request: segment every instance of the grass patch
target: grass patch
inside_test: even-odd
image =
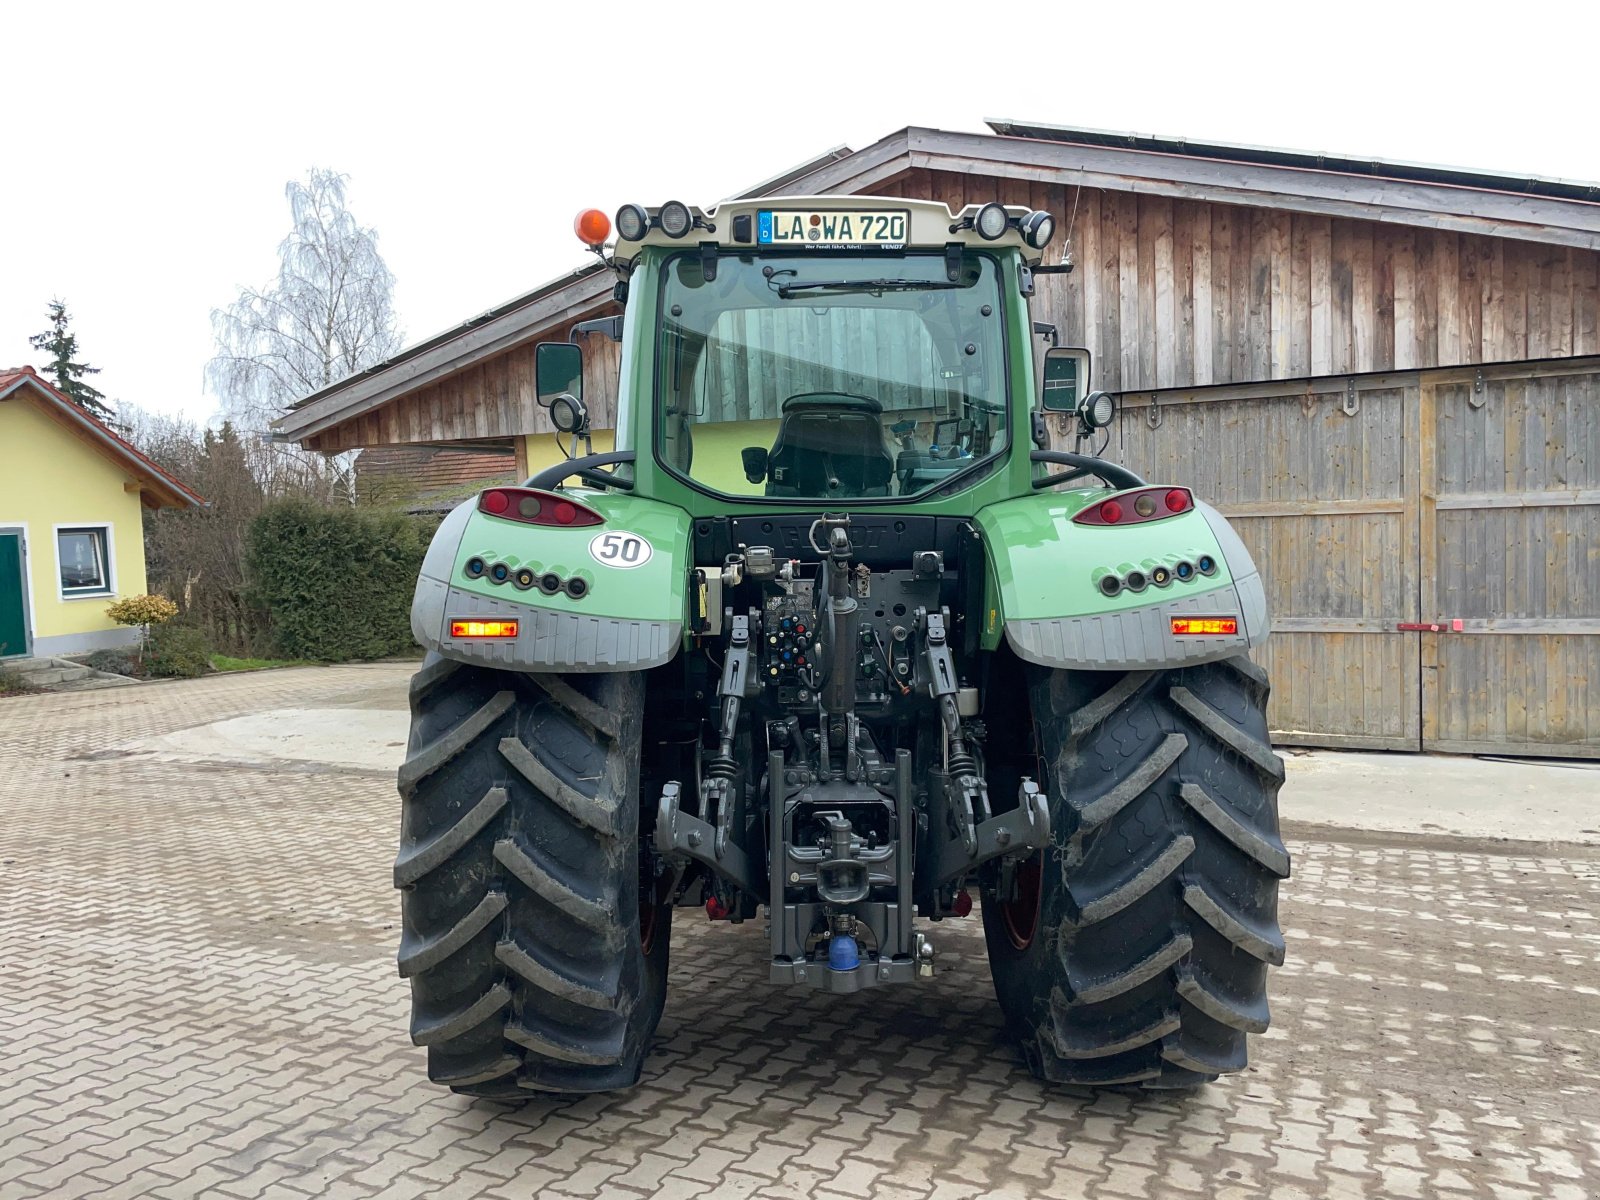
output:
[[[213,669],[220,672],[247,671],[315,665],[308,660],[298,659],[283,660],[260,658],[241,658],[215,654],[209,660]]]
[[[9,667],[0,666],[0,696],[31,694],[37,690],[26,682],[24,676],[19,672]]]

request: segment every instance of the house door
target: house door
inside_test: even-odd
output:
[[[26,589],[26,576],[23,565],[24,545],[21,530],[0,530],[0,658],[27,655],[30,649]]]

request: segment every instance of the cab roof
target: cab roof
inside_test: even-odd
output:
[[[1024,206],[1003,206],[1010,220],[999,238],[986,239],[973,226],[983,203],[968,204],[957,212],[942,202],[872,195],[804,195],[731,199],[705,210],[688,205],[693,225],[683,237],[671,238],[660,228],[659,217],[662,206],[644,206],[651,223],[643,238],[628,241],[618,233],[613,256],[618,265],[629,266],[645,246],[680,248],[710,244],[723,248],[770,252],[794,250],[823,252],[872,253],[880,248],[872,244],[783,245],[758,241],[762,214],[799,215],[808,225],[811,214],[887,214],[903,212],[909,216],[906,242],[881,249],[942,249],[951,244],[988,248],[1015,248],[1022,251],[1029,262],[1037,261],[1041,253],[1025,244],[1015,221],[1032,211]]]

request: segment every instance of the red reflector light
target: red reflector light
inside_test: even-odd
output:
[[[1238,635],[1238,622],[1236,617],[1173,617],[1169,618],[1172,635]]]
[[[480,495],[478,507],[481,512],[521,523],[550,527],[584,527],[602,524],[605,520],[600,513],[582,504],[552,492],[518,487],[488,489]]]
[[[451,620],[450,625],[450,636],[454,638],[514,638],[518,635],[519,621],[513,620]]]
[[[1125,492],[1086,507],[1073,517],[1074,524],[1099,526],[1131,524],[1168,518],[1191,510],[1194,503],[1192,494],[1188,488],[1148,487]]]

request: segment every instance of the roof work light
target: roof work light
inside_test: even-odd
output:
[[[661,206],[657,219],[658,226],[669,238],[680,239],[689,233],[693,226],[693,217],[687,205],[678,201],[669,201]]]
[[[1055,220],[1049,213],[1042,211],[1032,211],[1020,220],[1019,229],[1024,241],[1033,249],[1042,249],[1053,239]]]
[[[619,238],[626,241],[638,241],[643,239],[650,227],[650,220],[647,212],[642,206],[635,204],[625,204],[616,212],[615,223]]]
[[[1004,207],[998,203],[991,202],[981,207],[972,224],[980,236],[987,240],[994,241],[1004,235],[1009,224],[1009,217]]]

